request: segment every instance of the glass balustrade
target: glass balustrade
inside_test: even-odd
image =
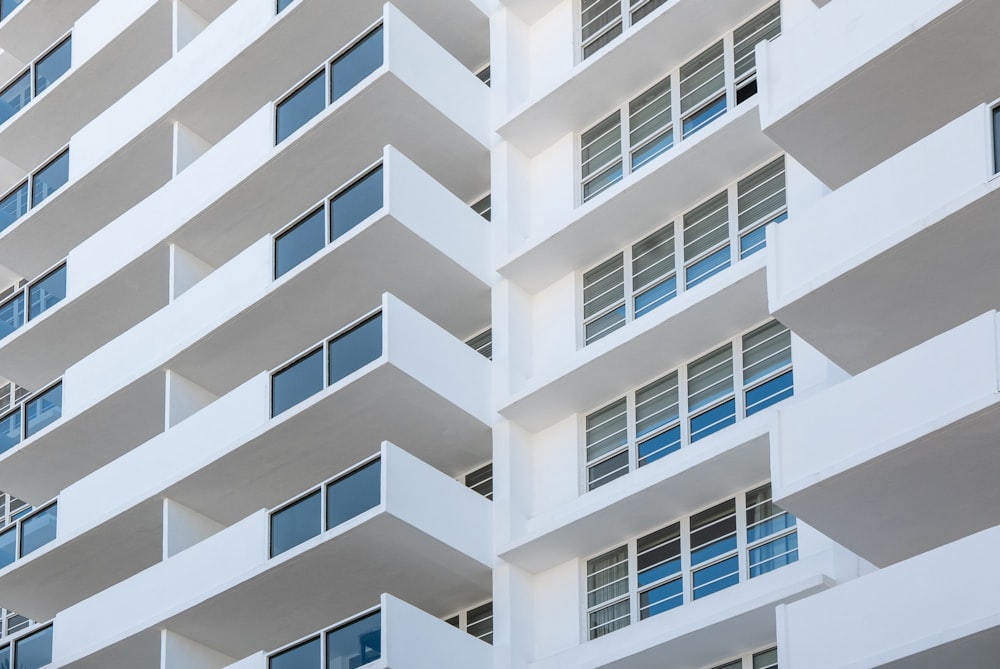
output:
[[[381,610],[376,610],[317,634],[286,649],[274,653],[268,657],[268,669],[357,669],[381,658]]]
[[[17,407],[0,417],[0,454],[13,448],[29,437],[34,435],[60,418],[62,414],[62,387],[60,382],[41,392],[29,397]]]
[[[0,124],[4,123],[29,103],[34,98],[57,81],[72,67],[72,36],[68,36],[35,61],[22,73],[0,91]],[[0,0],[0,21],[10,12],[5,9],[12,4],[16,7],[20,2],[14,3],[9,0]]]
[[[53,503],[23,516],[6,528],[0,535],[0,569],[4,568],[55,540],[57,528],[57,503]]]
[[[10,191],[0,199],[0,232],[12,225],[31,209],[36,207],[66,184],[69,179],[69,149],[67,148]]]

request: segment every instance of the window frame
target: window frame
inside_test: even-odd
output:
[[[0,123],[0,127],[18,115],[41,95],[60,81],[73,69],[72,48],[71,42],[73,30],[71,29],[63,34],[45,49],[26,66],[0,85],[0,96],[4,93],[18,81],[27,75],[28,79],[28,100],[12,115]],[[70,42],[70,60],[69,67],[64,71],[53,81],[45,85],[40,93],[38,89],[37,78],[37,66],[67,42]]]

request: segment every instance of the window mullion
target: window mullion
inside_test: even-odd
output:
[[[746,410],[745,391],[743,379],[743,372],[744,368],[743,357],[743,336],[739,335],[732,343],[733,353],[733,384],[735,395],[736,422],[746,417]]]
[[[693,600],[693,581],[691,569],[691,549],[690,526],[690,515],[680,519],[680,539],[681,561],[682,585],[683,594],[682,598],[683,604],[690,604]]]
[[[633,268],[633,250],[632,245],[627,245],[623,251],[623,275],[626,315],[626,323],[635,320],[634,293]]]
[[[622,32],[624,32],[631,28],[631,14],[629,6],[630,0],[620,0],[620,8],[622,19]]]
[[[735,65],[734,56],[734,35],[732,31],[728,31],[723,37],[724,78],[726,94],[727,110],[732,110],[736,105]]]
[[[746,490],[736,495],[736,517],[737,547],[740,582],[744,582],[750,580],[750,566],[747,537],[746,510]]]
[[[635,391],[630,391],[627,396],[626,400],[627,420],[627,440],[629,471],[634,473],[638,468],[638,461],[637,420],[636,395]]]
[[[629,599],[629,624],[634,624],[640,620],[639,610],[640,604],[638,590],[638,558],[637,539],[632,539],[628,542],[627,551],[628,555]]]
[[[727,206],[728,222],[728,231],[731,262],[734,266],[740,260],[739,249],[739,233],[738,216],[739,212],[738,203],[738,195],[737,182],[733,182],[727,188],[728,208]]]
[[[680,366],[677,371],[678,379],[678,414],[680,422],[681,449],[691,444],[688,402],[688,377],[687,364]]]
[[[619,110],[620,118],[620,145],[623,179],[632,173],[630,149],[630,134],[629,103],[627,100]]]

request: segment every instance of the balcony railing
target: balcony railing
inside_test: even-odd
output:
[[[382,311],[378,311],[310,350],[272,374],[271,379],[271,416],[275,416],[350,375],[382,355]]]
[[[67,147],[0,199],[0,232],[9,227],[67,183],[69,179],[69,150]]]
[[[0,454],[4,453],[38,432],[61,417],[62,413],[62,382],[60,381],[46,389],[30,397],[19,406],[11,412],[0,418]]]
[[[286,648],[269,655],[266,669],[352,669],[366,665],[382,657],[382,613],[379,607],[313,635]]]
[[[330,530],[378,505],[381,499],[381,458],[377,457],[359,465],[352,470],[320,485],[270,513],[270,557],[275,557],[308,540]]]
[[[383,27],[380,23],[365,33],[325,64],[275,105],[275,143],[279,144],[326,108],[341,98],[384,63]]]
[[[52,663],[53,626],[50,625],[41,629],[16,639],[7,645],[0,648],[0,669],[14,668],[19,669],[40,669]]]
[[[54,502],[20,518],[0,534],[0,570],[56,539],[57,517],[57,503]]]
[[[17,330],[27,322],[36,318],[63,300],[66,295],[66,263],[62,264],[42,277],[28,284],[0,306],[0,340]]]
[[[43,55],[31,64],[0,92],[0,124],[5,123],[33,99],[63,76],[71,68],[72,42],[72,35],[63,38]],[[7,5],[12,4],[11,0],[0,0],[0,21],[9,14],[3,10]]]

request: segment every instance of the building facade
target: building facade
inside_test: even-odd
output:
[[[758,669],[995,668],[1000,651],[1000,579],[991,568],[1000,545],[1000,304],[993,202],[1000,162],[999,3],[980,0],[0,0],[0,221],[0,626],[0,668],[121,669]]]

